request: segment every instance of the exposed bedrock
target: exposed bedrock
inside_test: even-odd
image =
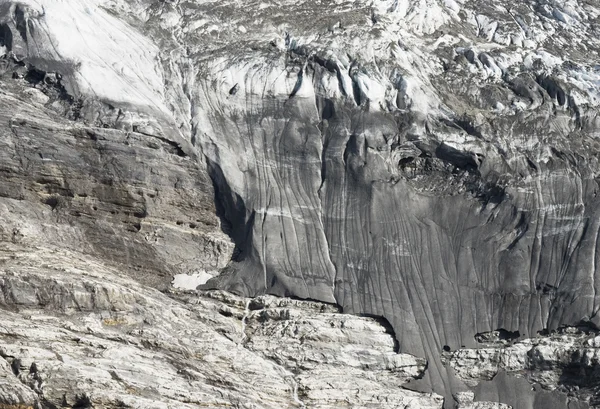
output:
[[[382,320],[341,314],[335,306],[314,302],[280,299],[271,296],[250,300],[222,292],[160,292],[133,279],[101,259],[49,245],[35,249],[20,244],[0,243],[0,406],[4,409],[104,408],[155,409],[233,408],[254,409],[310,408],[331,409],[343,407],[370,409],[440,409],[444,400],[440,395],[406,390],[401,385],[408,379],[421,376],[425,367],[425,359],[395,352],[394,338]]]
[[[30,84],[24,79],[13,79],[11,74],[22,70],[30,76],[32,71],[17,65],[0,77],[0,240],[37,248],[51,243],[56,246],[100,258],[143,283],[161,289],[168,288],[174,274],[207,271],[213,275],[229,261],[233,248],[230,240],[221,230],[213,201],[214,192],[209,177],[196,161],[164,138],[139,132],[92,126],[68,120],[48,107],[61,102],[72,109],[72,101],[65,101],[40,84]]]

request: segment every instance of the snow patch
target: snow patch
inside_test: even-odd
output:
[[[190,274],[178,274],[173,277],[172,286],[177,289],[186,290],[196,290],[197,287],[206,283],[210,279],[214,276],[205,271],[200,271]]]
[[[18,5],[26,8],[27,34],[27,58],[44,70],[63,71],[63,78],[68,91],[75,95],[93,96],[103,101],[148,106],[164,112],[168,112],[163,103],[162,91],[164,82],[158,60],[158,49],[151,41],[129,26],[104,10],[99,1],[58,0],[54,1],[30,0],[21,0],[17,2],[6,2],[11,5],[6,9],[13,9]],[[7,14],[4,18],[10,18]]]

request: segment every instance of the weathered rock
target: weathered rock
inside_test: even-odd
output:
[[[200,163],[167,140],[139,133],[87,126],[67,120],[50,110],[30,102],[28,90],[40,92],[37,88],[28,88],[25,80],[12,80],[9,71],[0,81],[2,92],[0,96],[0,170],[2,177],[0,188],[0,234],[4,240],[35,246],[51,242],[66,249],[79,250],[112,262],[124,272],[158,288],[167,288],[173,274],[207,270],[214,274],[229,261],[233,248],[227,236],[221,231],[219,220],[215,213],[212,184]]]
[[[225,293],[170,293],[171,297],[142,285],[123,275],[121,271],[88,256],[58,248],[41,248],[36,250],[18,245],[3,244],[0,248],[0,306],[3,310],[0,320],[0,404],[28,407],[165,408],[230,407],[248,408],[337,407],[370,408],[441,408],[443,398],[438,395],[413,392],[401,388],[402,381],[423,375],[424,360],[394,352],[394,337],[376,319],[347,316],[324,304],[269,299],[259,312],[244,309],[251,301]],[[287,345],[288,349],[277,350],[276,345]],[[306,365],[299,365],[301,356]]]
[[[490,381],[500,374],[511,375],[526,379],[540,390],[551,392],[566,392],[567,398],[555,393],[555,399],[564,400],[574,405],[582,401],[593,406],[597,405],[599,371],[598,366],[600,350],[596,344],[597,332],[582,331],[575,328],[564,328],[555,333],[517,341],[511,344],[499,343],[476,349],[461,349],[443,354],[444,361],[454,372],[457,376],[473,386],[479,385],[481,381]],[[485,393],[486,388],[481,386],[479,394]],[[518,401],[512,401],[512,405],[517,405]],[[520,399],[517,395],[511,399]],[[548,397],[542,397],[543,402]]]
[[[245,317],[245,336],[243,342],[247,348],[283,365],[289,372],[297,374],[296,378],[299,400],[309,407],[329,408],[344,407],[402,407],[413,408],[438,407],[442,402],[441,397],[420,394],[402,389],[402,384],[409,380],[422,377],[426,367],[426,360],[395,352],[396,344],[389,324],[368,318],[345,315],[340,317],[340,311],[319,303],[281,299],[270,297],[260,297],[250,302]]]

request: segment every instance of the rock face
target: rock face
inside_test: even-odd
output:
[[[600,355],[600,338],[597,331],[582,330],[577,328],[564,328],[555,333],[532,339],[527,339],[512,343],[502,342],[488,342],[477,349],[464,349],[444,352],[442,358],[445,364],[452,368],[457,376],[475,388],[475,398],[490,401],[507,401],[514,405],[521,405],[520,400],[528,400],[535,403],[539,406],[552,407],[559,405],[569,407],[582,407],[581,401],[589,402],[593,406],[598,406],[598,362]],[[491,384],[493,379],[497,383],[504,383],[508,388],[499,390]]]
[[[196,408],[201,407],[274,408],[442,408],[443,397],[435,394],[423,394],[403,389],[402,382],[424,375],[425,359],[395,352],[395,339],[378,320],[341,314],[335,307],[319,303],[262,297],[252,301],[221,292],[164,294],[123,276],[122,272],[86,255],[55,248],[32,249],[4,243],[0,249],[0,305],[4,310],[0,318],[0,403],[2,408]]]
[[[88,126],[65,119],[62,114],[64,107],[72,111],[74,105],[58,86],[48,86],[49,77],[38,71],[14,63],[3,75],[0,102],[0,170],[2,177],[0,188],[0,232],[3,240],[30,246],[44,245],[51,242],[66,249],[77,250],[111,262],[142,282],[158,288],[167,289],[174,274],[201,270],[215,271],[228,263],[233,247],[229,239],[221,230],[213,202],[213,189],[210,180],[193,156],[189,156],[175,143],[158,135]]]
[[[597,67],[600,8],[592,1],[503,0],[497,5],[482,0],[320,1],[273,2],[116,0],[6,1],[0,2],[0,49],[4,53],[0,121],[2,151],[0,197],[3,242],[34,249],[47,246],[92,257],[145,285],[164,290],[173,275],[187,274],[210,279],[204,289],[224,289],[252,298],[266,293],[338,304],[344,312],[384,317],[393,328],[400,352],[416,357],[411,371],[404,371],[404,358],[371,357],[402,374],[395,380],[379,378],[380,365],[373,368],[380,395],[411,377],[410,388],[444,396],[446,405],[486,405],[476,400],[493,400],[519,408],[564,408],[590,404],[592,394],[560,389],[561,378],[520,377],[507,366],[490,375],[486,357],[472,374],[466,374],[441,352],[461,350],[467,363],[480,345],[476,336],[497,331],[531,339],[564,326],[598,326],[597,238],[600,227],[598,208],[598,115],[600,74]],[[350,373],[365,362],[329,351],[317,366],[283,363],[284,370],[305,370],[307,397],[326,406],[350,393],[339,384],[324,394],[321,371],[343,361]],[[276,352],[260,331],[280,330],[278,321],[254,329],[251,312],[244,322],[257,336],[243,340],[251,351],[256,346],[267,359],[311,358],[293,344]],[[527,362],[522,370],[555,370]],[[376,404],[359,393],[355,405]],[[502,349],[501,357],[520,353],[513,347]],[[553,391],[536,390],[532,383]]]

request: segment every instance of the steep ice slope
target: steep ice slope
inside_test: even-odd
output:
[[[457,11],[435,2],[429,5],[413,2],[403,11],[399,4],[377,9],[368,4],[341,4],[332,16],[330,4],[302,3],[264,11],[270,21],[285,25],[286,37],[235,51],[231,47],[231,29],[218,32],[229,44],[211,54],[208,73],[214,73],[200,90],[196,115],[204,149],[222,193],[233,192],[223,205],[228,219],[239,229],[233,235],[239,248],[238,267],[216,285],[252,294],[267,291],[328,300],[332,293],[346,311],[384,315],[395,325],[402,350],[430,357],[430,380],[436,388],[461,389],[436,358],[444,345],[454,349],[474,345],[474,334],[502,327],[526,336],[562,324],[596,319],[595,247],[598,230],[595,136],[598,74],[585,52],[594,53],[596,11],[592,5],[580,5],[580,22],[569,25],[553,17],[556,9],[540,4],[507,4],[504,11],[481,4],[469,4]],[[329,257],[321,255],[323,239],[327,242]],[[279,23],[277,12],[291,18]],[[562,51],[561,42],[573,48]]]
[[[10,50],[19,58],[27,57],[27,61],[46,71],[62,71],[66,74],[63,82],[69,93],[76,94],[93,95],[102,100],[124,102],[135,105],[137,110],[147,105],[165,111],[162,99],[164,80],[158,60],[159,49],[154,43],[122,21],[99,8],[102,3],[97,1],[81,2],[66,0],[47,2],[36,0],[27,0],[18,2],[3,2],[3,23],[9,27],[13,40]]]
[[[250,2],[118,1],[94,3],[91,12],[72,2],[55,2],[46,13],[40,3],[3,2],[5,47],[43,61],[43,70],[61,69],[67,89],[80,99],[83,118],[94,124],[140,130],[166,139],[205,158],[216,189],[217,204],[236,247],[232,263],[211,285],[254,296],[266,292],[340,303],[346,312],[384,315],[393,325],[402,351],[427,357],[429,365],[422,387],[451,395],[468,387],[443,364],[440,350],[476,346],[474,335],[500,328],[533,337],[540,330],[587,321],[598,326],[596,251],[600,220],[597,213],[598,137],[598,6],[592,1],[503,1],[497,6],[484,1],[403,1],[381,2]],[[90,54],[94,45],[69,55],[71,41],[63,41],[64,25],[76,27],[95,24],[118,39],[102,42],[103,65]],[[518,403],[523,407],[544,407],[546,400],[535,396]],[[85,41],[91,34],[84,30],[77,33]],[[152,103],[135,100],[140,96],[152,99]]]

